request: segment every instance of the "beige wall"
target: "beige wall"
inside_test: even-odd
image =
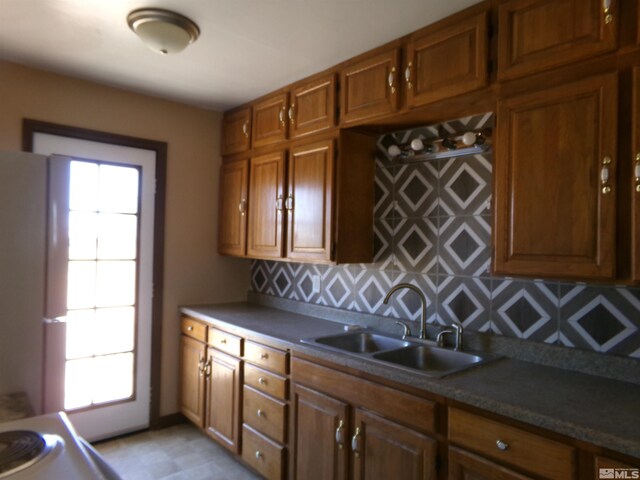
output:
[[[178,305],[243,300],[249,285],[249,261],[220,257],[216,252],[217,199],[218,169],[220,164],[219,145],[221,114],[50,73],[0,61],[0,150],[21,150],[22,119],[27,118],[166,142],[168,146],[166,212],[162,366],[161,415],[178,412]],[[5,335],[5,328],[0,323],[0,335]],[[2,376],[8,371],[2,366]]]

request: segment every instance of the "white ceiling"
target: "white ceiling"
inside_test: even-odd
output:
[[[210,109],[225,110],[250,100],[436,21],[479,1],[477,0],[126,0],[0,0],[0,58],[11,61]],[[126,17],[130,11],[141,7],[154,7],[170,9],[189,17],[200,26],[200,39],[181,53],[165,57],[148,50],[127,26]]]

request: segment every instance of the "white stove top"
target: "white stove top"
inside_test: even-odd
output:
[[[30,465],[13,473],[9,472],[0,473],[0,479],[23,480],[112,480],[119,478],[104,462],[95,451],[78,436],[66,414],[59,413],[27,418],[0,424],[0,432],[5,432],[21,430],[33,431],[45,437],[49,448],[48,453]]]

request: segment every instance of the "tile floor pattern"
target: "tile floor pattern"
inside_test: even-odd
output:
[[[182,424],[170,428],[154,431],[148,431],[98,443],[95,446],[113,468],[122,476],[123,480],[251,480],[259,478],[232,458],[228,453],[191,424]]]

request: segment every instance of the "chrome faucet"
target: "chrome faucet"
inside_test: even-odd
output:
[[[444,336],[448,334],[455,335],[454,351],[462,351],[462,341],[463,329],[462,325],[456,323],[452,323],[451,328],[444,329],[440,331],[437,335],[436,340],[438,347],[444,347]]]
[[[391,288],[391,289],[387,294],[384,300],[384,304],[388,304],[388,302],[393,293],[401,289],[409,289],[414,291],[419,297],[422,305],[421,316],[420,330],[419,339],[426,339],[426,309],[427,301],[425,295],[418,288],[413,285],[406,283],[400,283]]]

